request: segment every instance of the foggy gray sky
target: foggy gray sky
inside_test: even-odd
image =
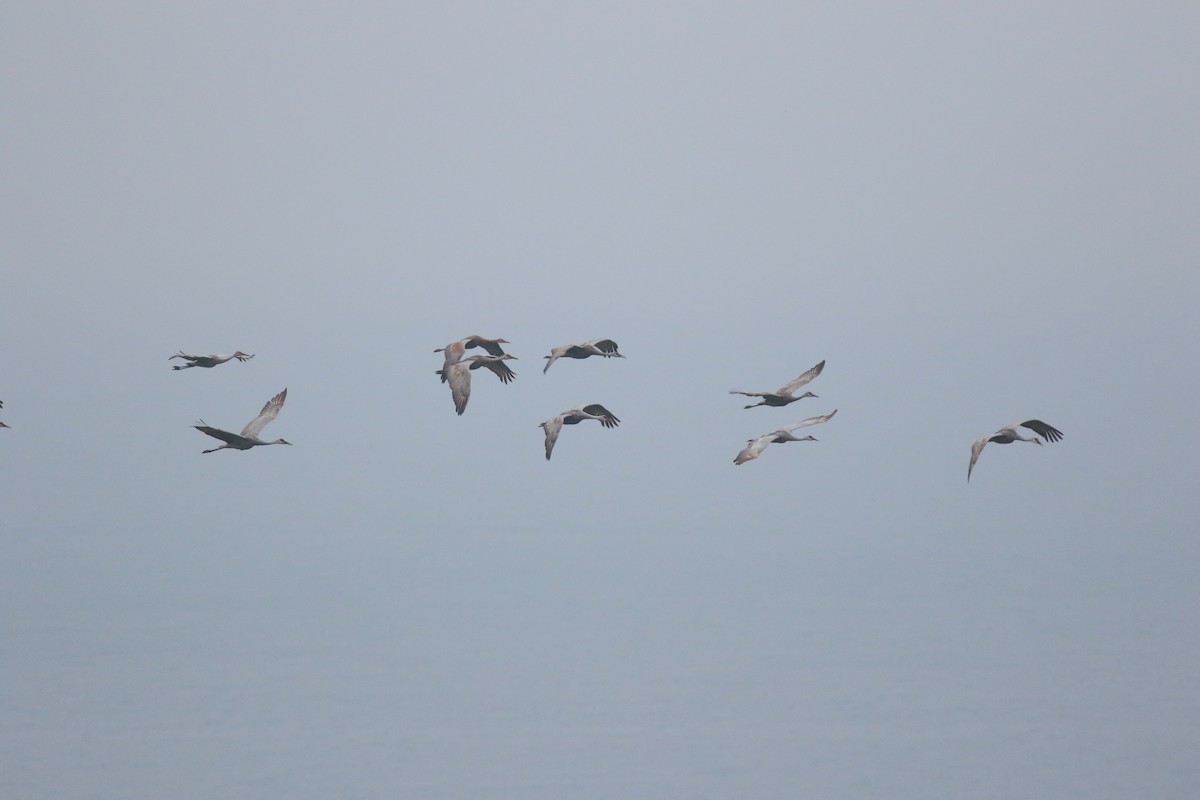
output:
[[[839,798],[1193,798],[1199,784],[1197,439],[1200,174],[1200,13],[1192,3],[1098,4],[353,4],[22,4],[6,9],[0,31],[1,400],[0,471],[0,792],[4,797]],[[471,333],[508,338],[518,378],[510,387],[477,373],[466,415],[456,418],[433,349]],[[264,435],[296,445],[201,455],[216,442],[188,427],[197,419],[236,431],[285,385],[289,401]],[[1065,431],[1059,444],[988,446],[966,485],[970,442],[1009,422],[1035,416]],[[728,389],[771,390],[825,358],[814,400],[748,412]],[[813,443],[775,445],[743,467],[731,462],[749,437],[837,407]],[[547,464],[539,421],[585,402],[602,402],[623,421],[615,431],[584,423],[565,430]],[[628,359],[542,362],[552,345],[612,336]],[[168,355],[243,350],[258,354],[250,363],[171,372]]]

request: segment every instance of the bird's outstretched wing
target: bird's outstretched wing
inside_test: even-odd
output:
[[[605,355],[610,357],[614,356],[619,357],[623,357],[618,351],[618,344],[612,339],[605,338],[592,340],[585,342],[584,346],[592,346]]]
[[[467,349],[476,348],[481,348],[491,355],[496,356],[503,356],[505,353],[501,345],[509,343],[501,338],[489,339],[477,335],[473,335],[463,340],[464,347]]]
[[[241,437],[256,438],[264,427],[277,417],[287,397],[287,390],[286,388],[266,402],[258,416],[248,423],[241,432]]]
[[[194,428],[210,436],[231,444],[243,441],[244,437],[237,434],[212,427],[207,425],[200,421]]]
[[[545,432],[545,451],[546,459],[550,460],[552,452],[563,425],[563,416],[559,415],[541,424]]]
[[[467,405],[470,394],[471,378],[469,368],[464,362],[458,362],[447,367],[444,371],[444,375],[448,380],[457,414],[462,416]]]
[[[600,418],[599,420],[604,428],[614,428],[618,426],[620,421],[615,415],[600,404],[590,404],[583,407],[582,410],[587,413]]]
[[[1050,442],[1057,442],[1063,438],[1062,432],[1055,428],[1040,420],[1034,419],[1020,423],[1021,427],[1024,427],[1033,431]]]
[[[760,436],[750,440],[745,448],[735,457],[734,461],[735,465],[739,465],[751,460],[756,459],[761,453],[773,440],[775,435],[774,431],[773,433]]]
[[[482,367],[489,369],[505,384],[509,383],[516,377],[516,373],[502,360],[498,357],[490,358],[480,358],[473,363],[470,368],[475,369]]]
[[[981,453],[993,434],[991,434],[980,439],[973,443],[971,449],[971,456],[969,464],[967,480],[969,482],[973,468],[977,461]]]
[[[827,414],[808,418],[804,420],[784,426],[776,431],[790,432],[799,428],[826,422],[830,419],[837,413],[837,408],[835,410]]]
[[[821,373],[825,365],[825,360],[819,363],[780,388],[776,393],[780,395],[790,395],[794,393],[796,389],[808,383]]]

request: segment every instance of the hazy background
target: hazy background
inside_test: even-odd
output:
[[[710,3],[10,4],[0,16],[0,341],[0,552],[0,794],[7,798],[417,797],[422,798],[1193,798],[1200,787],[1200,512],[1196,413],[1200,231],[1200,11],[1194,3]],[[519,377],[510,387],[478,372],[467,414],[456,418],[433,348],[472,333],[509,339]],[[283,386],[289,402],[264,434],[296,445],[200,455],[217,442],[187,427],[198,418],[237,431]],[[970,442],[1009,421],[1041,417],[1066,432],[1060,444],[989,446],[966,485]],[[730,463],[747,438],[836,407],[816,443],[777,445],[744,467]],[[746,412],[728,389],[771,390],[825,358],[814,401]],[[600,401],[622,418],[621,428],[568,427],[547,464],[538,423],[569,406]],[[629,358],[562,362],[540,374],[550,346],[607,335]],[[255,360],[173,373],[168,355],[240,350]]]

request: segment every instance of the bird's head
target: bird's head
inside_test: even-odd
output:
[[[806,391],[805,393],[801,395],[798,399],[811,398],[817,398],[819,397],[810,391]]]
[[[1042,441],[1037,436],[1033,436],[1035,437],[1032,437],[1032,441],[1036,444],[1040,446],[1042,445]]]
[[[254,354],[247,354],[239,350],[235,352],[234,356],[240,360],[247,360],[254,357]]]
[[[293,444],[289,442],[282,438],[279,438],[273,443],[276,444],[292,445]]]

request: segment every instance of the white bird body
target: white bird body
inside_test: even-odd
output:
[[[1032,419],[1021,422],[1015,422],[993,433],[983,437],[972,444],[967,479],[969,483],[972,471],[984,447],[990,442],[1001,444],[1007,444],[1016,441],[1031,442],[1041,446],[1043,442],[1036,436],[1028,438],[1022,436],[1016,428],[1023,427],[1030,430],[1051,442],[1056,442],[1063,438],[1062,432],[1040,420]]]
[[[620,420],[613,414],[600,404],[590,404],[585,406],[579,406],[565,411],[540,424],[545,433],[545,451],[546,459],[550,460],[553,449],[564,424],[573,425],[585,420],[597,420],[606,428],[616,428],[619,424]]]
[[[743,407],[747,409],[760,406],[768,406],[781,407],[808,397],[819,397],[810,391],[798,396],[793,396],[795,391],[820,375],[825,365],[824,360],[774,392],[747,392],[739,390],[730,390],[730,393],[763,398],[759,403],[751,404]]]
[[[543,371],[544,375],[553,363],[559,358],[564,357],[578,359],[582,359],[594,356],[609,358],[613,357],[624,358],[618,351],[618,344],[611,339],[595,339],[577,344],[567,344],[552,348],[550,355],[543,357],[548,359]]]
[[[171,356],[168,360],[178,358],[186,360],[190,363],[182,365],[176,365],[171,368],[175,371],[194,367],[201,367],[210,368],[234,359],[244,362],[254,357],[254,354],[246,354],[239,350],[232,354],[198,355],[192,355],[186,354],[181,351],[175,355]]]
[[[209,453],[226,448],[248,450],[256,446],[279,444],[292,444],[281,438],[273,441],[263,441],[258,435],[264,427],[277,417],[286,399],[287,389],[285,388],[266,403],[258,415],[245,426],[239,435],[209,426],[201,420],[194,427],[204,433],[225,442],[222,446],[202,452]]]
[[[796,423],[790,424],[771,432],[749,440],[747,445],[734,459],[735,466],[756,459],[769,444],[796,441],[818,441],[812,436],[796,437],[791,432],[800,428],[825,422],[832,418],[837,413],[836,409],[828,414],[809,418]]]
[[[454,362],[439,371],[444,381],[448,380],[457,414],[462,415],[469,399],[471,386],[471,371],[483,367],[489,369],[505,384],[510,383],[517,375],[504,361],[518,359],[510,354],[494,355],[474,355]]]
[[[446,382],[447,378],[445,371],[451,364],[456,363],[462,359],[466,350],[478,347],[484,349],[488,354],[499,357],[506,354],[501,345],[510,343],[502,338],[490,339],[476,335],[472,335],[451,343],[442,348],[436,348],[434,352],[444,352],[444,358],[443,369],[440,374],[442,382]]]

